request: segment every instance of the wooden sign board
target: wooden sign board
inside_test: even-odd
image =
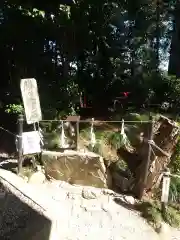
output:
[[[78,122],[80,120],[80,116],[68,116],[66,119],[66,121],[73,122]]]
[[[40,140],[40,136],[38,131],[32,131],[30,132],[23,132],[22,137],[23,153],[23,155],[25,155],[39,153],[41,152]]]
[[[28,124],[30,124],[41,121],[42,120],[42,116],[40,104],[38,91],[37,84],[36,80],[33,78],[29,78],[27,79],[21,79],[20,85],[22,97],[24,105],[26,117],[26,120]]]

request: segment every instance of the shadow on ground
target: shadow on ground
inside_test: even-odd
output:
[[[3,168],[1,169],[12,171],[14,173],[18,172],[17,171],[17,169],[18,163],[16,159],[8,157],[0,157],[0,168]]]
[[[10,193],[4,194],[1,190],[0,197],[0,239],[3,240],[25,240],[23,239],[30,240],[49,240],[50,238],[51,226],[51,221],[44,216],[27,205],[14,195]]]
[[[137,208],[135,204],[131,204],[125,201],[125,200],[118,197],[116,197],[113,199],[115,203],[120,205],[126,208],[126,209],[133,210],[137,210]]]

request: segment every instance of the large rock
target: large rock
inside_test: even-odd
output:
[[[86,153],[75,151],[53,152],[47,151],[42,152],[42,159],[45,169],[46,175],[57,180],[62,180],[74,184],[92,186],[101,188],[108,187],[111,183],[109,174],[107,174],[103,159],[102,157],[94,153],[90,152],[84,152]]]

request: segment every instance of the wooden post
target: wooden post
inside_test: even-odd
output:
[[[164,202],[161,202],[161,213],[164,220],[165,218],[167,206],[168,205]]]
[[[22,139],[23,127],[23,123],[24,119],[22,114],[20,114],[18,118],[18,173],[19,175],[22,171],[23,157],[23,150]]]
[[[150,165],[151,161],[151,146],[147,141],[148,146],[147,159],[144,169],[143,173],[141,174],[143,175],[142,178],[142,183],[140,189],[139,199],[142,199],[144,192],[147,182],[147,181],[149,170]],[[153,120],[152,116],[150,116],[149,121],[150,121],[149,124],[149,139],[147,140],[152,140],[153,138]]]
[[[79,145],[78,147],[79,139],[79,120],[77,120],[76,123],[76,151],[78,151]]]

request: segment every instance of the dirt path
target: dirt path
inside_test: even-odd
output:
[[[59,181],[50,182],[46,182],[46,184],[29,184],[16,176],[16,175],[0,169],[0,183],[12,192],[8,194],[8,203],[1,210],[4,214],[1,213],[1,217],[4,216],[0,226],[0,239],[23,240],[23,239],[30,240],[54,240],[58,239],[67,240],[90,240],[94,239],[113,240],[128,240],[132,239],[145,240],[160,240],[158,235],[137,212],[128,209],[119,204],[114,201],[114,193],[111,191],[87,187],[73,186],[67,183]],[[38,210],[40,205],[44,209],[50,213],[52,222],[42,217],[42,210]],[[173,230],[171,240],[180,240],[180,234],[177,230]],[[36,211],[33,210],[34,206],[31,205],[39,205],[35,207]],[[120,194],[116,199],[118,198],[122,200]],[[1,203],[5,201],[1,198]],[[23,191],[22,195],[19,190]],[[31,200],[31,204],[27,203]],[[32,206],[33,208],[29,207],[28,205]],[[54,236],[50,234],[53,232]]]
[[[174,228],[171,228],[171,234],[172,232],[171,236],[171,240],[180,240],[180,229],[178,230]]]
[[[23,200],[28,197],[26,197],[21,194],[17,193],[19,188],[27,196],[29,196],[50,212],[52,213],[53,219],[56,219],[55,234],[59,239],[66,240],[90,240],[99,238],[105,240],[119,240],[132,239],[132,234],[134,239],[143,240],[157,240],[157,235],[151,227],[147,224],[145,220],[139,217],[137,213],[129,210],[115,203],[110,193],[102,193],[102,189],[89,188],[85,188],[77,186],[73,186],[63,182],[56,182],[37,185],[31,185],[24,182],[15,175],[8,172],[7,177],[7,181],[10,182],[14,185],[9,187],[5,180],[1,180],[2,170],[0,170],[0,180],[3,185],[5,184],[6,188],[10,188],[13,195],[9,194],[8,204],[2,209],[4,217],[0,229],[1,239],[22,240],[26,235],[26,239],[33,239],[44,240],[40,237],[35,236],[34,229],[34,220],[38,223],[35,227],[40,226],[36,232],[43,232],[42,228],[43,224],[39,214],[37,218],[37,213],[33,212],[32,209],[26,206],[27,201]],[[3,169],[3,177],[6,177],[6,173]],[[17,229],[22,229],[18,234]],[[45,238],[53,240],[56,238]]]

